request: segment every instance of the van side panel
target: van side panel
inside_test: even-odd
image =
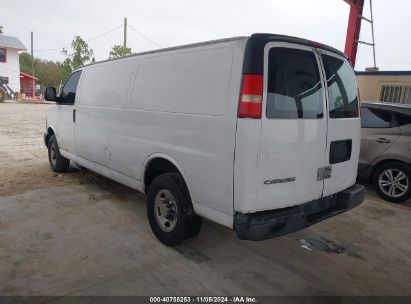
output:
[[[235,211],[243,213],[253,212],[255,210],[258,199],[258,185],[260,154],[261,128],[261,119],[238,119],[237,125],[236,140],[235,162],[234,169],[234,207]]]
[[[176,53],[141,59],[128,109],[204,115],[223,115],[227,109],[233,52],[231,48],[217,47],[192,51],[185,50]]]
[[[124,164],[130,171],[130,177],[143,182],[145,161],[155,154],[161,153],[174,160],[184,172],[195,211],[200,215],[227,226],[232,226],[233,204],[233,172],[236,126],[239,90],[241,83],[241,72],[245,41],[239,40],[224,43],[172,51],[160,54],[149,54],[138,57],[138,67],[125,108],[121,111],[112,111],[111,122],[111,135],[109,139],[109,152],[112,159],[118,159],[117,153],[124,153],[121,158]],[[111,142],[122,149],[117,151]],[[111,168],[116,164],[110,164]]]
[[[83,88],[81,91],[79,105],[83,106],[105,108],[113,108],[122,109],[126,102],[127,94],[136,63],[136,58],[127,58],[117,61],[107,62],[96,65],[92,65],[86,68],[82,81]]]
[[[124,106],[126,102],[128,91],[136,65],[136,59],[131,57],[117,61],[107,62],[86,67],[84,71],[84,75],[81,81],[79,94],[78,94],[75,107],[76,111],[75,134],[76,154],[81,157],[108,167],[112,162],[113,166],[111,168],[125,174],[131,174],[127,166],[122,159],[117,153],[117,160],[113,160],[113,154],[109,147],[109,141],[113,140],[117,136],[121,136],[121,133],[116,133],[114,126],[121,118]],[[123,124],[123,128],[128,127]]]

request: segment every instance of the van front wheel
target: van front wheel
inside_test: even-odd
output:
[[[153,232],[157,239],[168,246],[175,246],[180,244],[186,240],[197,236],[201,228],[202,220],[194,212],[187,187],[183,179],[180,174],[173,172],[160,175],[153,180],[148,189],[147,204],[147,213],[150,225]]]
[[[55,135],[51,135],[48,142],[48,153],[49,163],[52,170],[59,173],[66,172],[68,171],[70,164],[70,160],[65,158],[66,157],[61,156],[58,144]]]

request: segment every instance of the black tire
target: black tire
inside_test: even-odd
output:
[[[49,162],[51,169],[55,172],[60,173],[67,172],[69,168],[70,164],[70,160],[60,155],[59,147],[55,135],[51,135],[48,142],[48,154]]]
[[[179,173],[173,172],[160,175],[154,179],[149,186],[147,198],[147,215],[152,231],[159,241],[168,246],[175,246],[180,244],[184,241],[196,237],[200,231],[202,223],[202,218],[196,215],[195,215],[188,190],[183,178]],[[172,231],[165,231],[166,227],[158,222],[160,208],[156,206],[156,199],[162,199],[160,198],[164,191],[170,193],[174,200],[172,205],[176,207],[173,211],[172,217],[176,222],[172,224],[175,228],[167,227]],[[170,199],[168,203],[164,202],[163,205],[170,205]],[[168,214],[169,210],[168,208],[166,214]]]
[[[378,167],[374,173],[373,178],[373,184],[378,195],[385,200],[390,202],[397,203],[401,203],[406,201],[410,199],[411,195],[411,168],[405,164],[398,162],[389,162],[382,165]],[[404,177],[400,182],[401,187],[407,187],[408,189],[401,194],[400,188],[395,187],[394,191],[399,191],[390,195],[390,185],[383,187],[380,182],[383,182],[385,179],[390,180],[386,173],[389,169],[393,175],[395,181],[398,174],[402,173]]]

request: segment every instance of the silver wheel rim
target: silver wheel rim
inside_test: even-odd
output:
[[[168,232],[172,231],[175,227],[177,222],[177,205],[175,200],[171,192],[165,189],[161,189],[157,194],[155,198],[154,205],[154,214],[156,221],[159,226],[163,231]]]
[[[388,196],[393,197],[399,197],[403,195],[408,191],[409,187],[409,181],[407,175],[402,171],[398,169],[387,169],[380,174],[378,182],[380,188],[382,192]]]
[[[57,149],[55,143],[53,143],[55,142],[51,143],[50,150],[50,156],[52,164],[54,165],[56,164],[57,154]]]

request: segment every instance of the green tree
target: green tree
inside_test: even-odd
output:
[[[88,63],[95,61],[94,54],[93,50],[89,48],[88,44],[79,36],[75,36],[71,43],[71,47],[72,51],[70,54],[67,49],[62,49],[62,54],[66,56],[66,58],[62,66],[68,69],[70,66],[70,72],[75,69]]]
[[[63,76],[62,71],[58,62],[51,61],[47,60],[35,59],[35,76],[38,77],[41,87],[44,88],[48,86],[58,87],[63,80]]]
[[[35,75],[39,80],[36,82],[41,85],[42,89],[48,86],[53,86],[57,87],[61,83],[63,79],[62,69],[60,63],[48,60],[43,60],[39,58],[34,58],[34,65]],[[32,59],[30,53],[24,52],[19,55],[20,71],[31,75],[33,73],[32,68]]]
[[[32,73],[32,59],[30,54],[26,52],[23,52],[19,55],[20,71],[31,75]]]
[[[95,61],[93,50],[90,49],[85,41],[78,36],[76,36],[71,43],[72,52],[70,53],[64,48],[62,52],[66,57],[63,62],[44,60],[38,58],[34,58],[34,73],[37,78],[39,78],[38,82],[43,89],[48,86],[59,87],[59,85],[67,80],[73,70],[87,63]],[[24,52],[19,55],[20,69],[23,72],[31,75],[33,73],[32,68],[32,59],[30,53]]]
[[[121,45],[114,45],[111,49],[109,55],[109,59],[117,58],[120,57],[131,54],[132,53],[132,49],[127,47],[125,48]]]
[[[61,73],[62,77],[62,82],[65,82],[68,78],[72,72],[73,69],[72,66],[70,58],[66,58],[62,63],[59,63]]]

